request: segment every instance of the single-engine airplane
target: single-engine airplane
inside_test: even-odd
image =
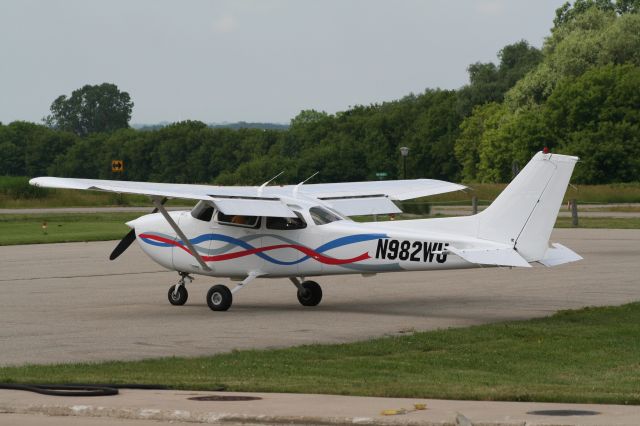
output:
[[[40,187],[90,190],[148,195],[156,207],[153,212],[127,223],[131,230],[115,248],[110,258],[115,260],[136,239],[145,253],[161,266],[179,273],[179,282],[169,288],[168,298],[171,305],[183,305],[188,299],[186,284],[193,280],[191,274],[230,278],[240,282],[231,290],[222,284],[211,286],[206,297],[207,305],[214,311],[225,311],[231,306],[234,294],[257,278],[289,278],[295,285],[299,302],[305,306],[317,306],[322,298],[322,287],[306,277],[341,274],[361,274],[365,276],[386,272],[439,270],[493,266],[500,267],[530,267],[533,262],[553,266],[582,259],[579,255],[560,244],[549,245],[549,238],[578,157],[538,152],[488,208],[476,215],[459,217],[358,223],[351,220],[350,216],[402,213],[393,200],[403,200],[466,189],[462,185],[430,179],[341,183],[268,186],[269,181],[258,187],[236,186],[232,187],[47,177],[34,178],[29,183]],[[194,199],[198,202],[191,211],[167,211],[164,204],[168,198]]]

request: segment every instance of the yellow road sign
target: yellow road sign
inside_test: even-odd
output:
[[[124,164],[123,160],[112,160],[111,167],[112,172],[123,172],[124,168]]]

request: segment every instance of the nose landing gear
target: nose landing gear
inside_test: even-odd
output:
[[[194,279],[187,273],[179,272],[180,278],[177,284],[170,287],[168,293],[168,299],[171,304],[175,306],[180,306],[185,304],[188,298],[188,292],[186,288],[186,280],[189,280],[190,284]]]

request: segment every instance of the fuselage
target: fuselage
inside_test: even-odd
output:
[[[252,217],[251,223],[235,223],[218,211],[202,214],[198,210],[171,212],[172,217],[188,238],[211,270],[203,270],[190,251],[160,214],[146,215],[128,224],[136,229],[137,240],[147,255],[166,268],[183,272],[221,277],[241,278],[252,272],[264,277],[300,277],[342,274],[371,274],[387,272],[467,268],[476,266],[447,251],[449,245],[463,246],[479,243],[470,237],[438,232],[420,232],[419,228],[405,229],[410,222],[424,221],[402,221],[404,226],[393,226],[398,222],[355,222],[330,211],[334,220],[327,220],[325,216],[318,217],[318,208],[327,211],[322,206],[301,206],[297,203],[295,209],[298,219],[287,225],[282,218]]]

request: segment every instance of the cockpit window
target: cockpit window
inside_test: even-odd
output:
[[[284,230],[288,230],[301,229],[306,228],[307,225],[300,213],[294,212],[298,218],[272,217],[266,217],[266,227],[269,229]]]
[[[234,215],[226,215],[219,211],[217,217],[217,221],[222,224],[227,225],[244,227],[253,228],[260,228],[260,217],[256,216]]]
[[[321,225],[329,223],[336,221],[343,220],[341,217],[330,211],[322,207],[317,206],[309,209],[309,212],[313,220],[316,225]]]
[[[205,201],[199,201],[193,209],[192,208],[191,215],[196,219],[207,222],[211,220],[214,212],[214,207]]]

